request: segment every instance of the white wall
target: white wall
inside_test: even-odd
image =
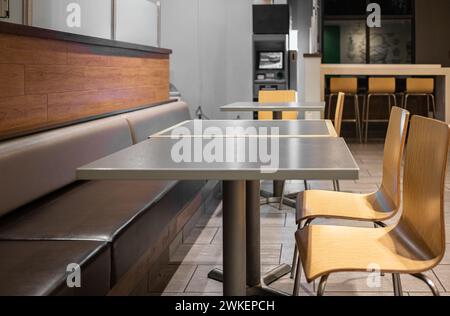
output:
[[[162,0],[162,46],[173,49],[173,53],[171,57],[171,82],[175,84],[180,91],[183,97],[190,105],[192,113],[200,104],[207,116],[213,119],[228,118],[235,118],[237,114],[224,113],[220,111],[220,106],[237,101],[252,101],[252,0]],[[241,117],[251,117],[241,113]]]
[[[109,39],[111,36],[111,0],[35,0],[33,3],[33,26],[73,33]],[[78,3],[81,7],[81,28],[72,28],[67,26],[66,20],[68,15],[67,6],[70,3]]]
[[[299,100],[304,100],[304,92],[305,88],[304,75],[304,58],[302,54],[309,53],[309,29],[311,25],[312,5],[312,0],[290,0],[289,2],[291,7],[292,23],[292,28],[298,31],[298,65],[297,80],[298,92]]]
[[[151,46],[157,46],[157,16],[158,12],[156,4],[149,0],[117,0],[116,40]]]
[[[9,5],[10,17],[8,18],[0,18],[0,21],[5,22],[9,22],[19,24],[23,23],[22,22],[22,0],[10,0]]]

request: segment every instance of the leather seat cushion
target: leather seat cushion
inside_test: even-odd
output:
[[[188,105],[184,102],[175,102],[166,104],[135,112],[124,115],[129,124],[133,138],[133,142],[136,144],[145,140],[150,136],[156,133],[166,129],[181,122],[192,119],[191,118]]]
[[[0,241],[0,296],[30,296],[53,295],[105,295],[109,292],[110,280],[110,250],[106,242],[90,241]],[[81,279],[80,288],[69,288],[66,281],[72,271],[67,272],[67,266],[73,263],[80,265]]]
[[[169,223],[195,195],[203,186],[205,182],[199,181],[183,181],[179,182],[171,181],[90,181],[71,185],[10,214],[0,224],[0,240],[90,240],[111,242],[112,251],[112,286],[168,228]]]
[[[109,155],[132,145],[131,133],[127,121],[123,118],[115,117],[71,126],[20,138],[0,143],[0,190],[2,194],[0,200],[0,217],[24,205],[76,181],[76,169],[88,163]]]

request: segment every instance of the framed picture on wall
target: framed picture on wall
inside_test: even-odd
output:
[[[9,0],[0,0],[0,18],[9,18]]]

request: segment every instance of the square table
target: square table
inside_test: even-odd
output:
[[[287,111],[295,111],[299,113],[299,119],[307,119],[309,113],[313,112],[320,112],[320,118],[323,119],[325,110],[325,102],[303,102],[275,102],[271,103],[255,102],[238,102],[227,105],[220,107],[221,111],[232,112],[253,112],[256,119],[256,113],[262,111],[269,111],[273,112],[273,120],[282,120],[282,112]]]
[[[189,120],[180,123],[167,129],[150,136],[151,137],[171,137],[183,132],[183,136],[196,137],[218,136],[229,137],[244,136],[257,137],[265,129],[267,129],[267,137],[338,137],[331,120],[302,120],[268,121],[242,120]],[[271,132],[277,129],[275,133]]]
[[[151,137],[170,137],[181,133],[185,136],[192,137],[207,137],[212,135],[222,137],[228,137],[245,136],[254,137],[260,134],[266,128],[268,137],[338,137],[331,120],[286,120],[266,121],[244,120],[188,120],[180,123],[172,127],[150,136]],[[282,181],[273,181],[273,193],[263,190],[261,192],[261,204],[276,203],[282,203],[291,207],[295,207],[295,201],[287,197],[281,198],[284,182]],[[306,178],[304,180],[306,187]]]
[[[336,179],[358,179],[359,169],[344,140],[336,137],[284,138],[262,136],[258,137],[211,138],[181,137],[177,139],[166,137],[156,137],[130,147],[81,167],[77,169],[77,179],[85,180],[221,180],[223,184],[223,279],[224,296],[242,296],[248,293],[257,293],[264,288],[264,279],[261,279],[260,252],[260,213],[259,196],[260,180],[315,179],[319,180]],[[249,159],[239,159],[239,154],[248,153],[255,153],[255,141],[258,148],[266,143],[271,160],[258,156],[256,160]],[[213,140],[217,146],[223,145],[222,158],[218,155],[214,157],[208,156],[206,148],[210,148]],[[186,149],[190,147],[195,149],[187,155],[180,148]]]

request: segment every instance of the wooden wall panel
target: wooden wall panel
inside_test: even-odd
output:
[[[0,64],[0,98],[24,95],[24,66],[15,64]]]
[[[39,127],[53,126],[108,113],[125,110],[167,101],[169,97],[169,54],[150,53],[139,47],[135,50],[126,48],[79,43],[71,41],[48,39],[7,34],[2,34],[0,28],[0,139],[8,137],[8,133],[26,132]]]
[[[42,65],[49,64],[67,64],[67,45],[57,41],[34,38],[4,34],[0,34],[0,63],[31,64],[38,64]]]
[[[47,121],[47,95],[26,95],[28,96],[23,96],[0,99],[0,133],[10,130],[19,130],[23,128],[35,127],[44,125]]]
[[[85,116],[91,116],[114,111],[118,109],[131,109],[141,106],[150,100],[154,100],[154,102],[162,102],[167,100],[167,96],[163,91],[167,88],[163,86],[150,86],[144,87],[118,89],[111,89],[92,91],[72,92],[49,94],[48,105],[48,120],[53,123],[57,123],[79,119]]]

